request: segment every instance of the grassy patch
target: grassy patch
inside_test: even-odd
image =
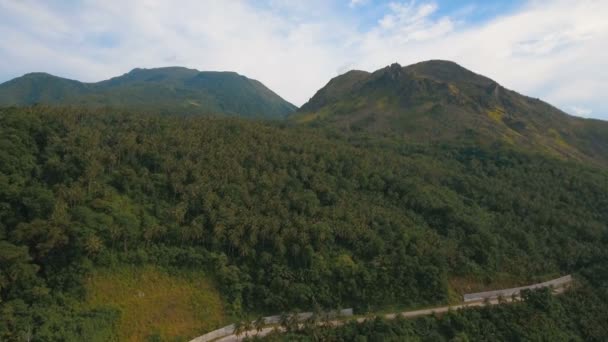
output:
[[[390,100],[387,96],[384,96],[377,101],[376,104],[377,109],[382,110],[389,110]]]
[[[164,339],[187,338],[197,336],[221,326],[226,322],[219,293],[203,273],[192,273],[171,275],[155,267],[150,266],[142,268],[124,267],[100,270],[86,280],[87,296],[86,305],[91,308],[112,307],[121,311],[121,317],[118,327],[118,334],[121,341],[144,341],[146,337],[154,335]]]
[[[554,139],[555,143],[559,146],[565,148],[572,149],[572,148],[563,138],[560,133],[556,130],[552,128],[550,128],[547,133],[550,137]]]
[[[501,107],[497,107],[492,110],[488,111],[488,116],[498,123],[502,123],[502,118],[503,118],[505,113],[504,109],[500,108]]]
[[[307,114],[296,115],[295,117],[295,121],[298,123],[303,124],[311,122],[319,117],[318,116],[316,113],[305,113]]]
[[[449,83],[451,84],[448,84],[448,88],[451,94],[454,95],[458,95],[460,94],[460,90],[453,84]]]

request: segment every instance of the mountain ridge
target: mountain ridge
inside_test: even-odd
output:
[[[231,71],[203,71],[176,66],[156,68],[135,68],[125,74],[97,82],[82,82],[53,75],[43,72],[33,72],[0,84],[0,105],[9,106],[14,105],[18,106],[38,104],[59,105],[73,105],[91,107],[112,107],[171,113],[200,114],[223,114],[247,117],[274,118],[282,118],[294,111],[297,107],[287,101],[258,81]]]
[[[497,142],[525,149],[551,154],[557,157],[608,165],[608,123],[600,120],[592,121],[572,116],[541,100],[523,95],[504,87],[494,80],[469,70],[451,61],[432,60],[405,66],[395,63],[370,73],[360,72],[348,72],[332,79],[292,116],[291,120],[301,124],[332,127],[349,133],[363,132],[394,135],[419,142],[447,142],[459,140],[473,140],[479,143],[489,144]]]

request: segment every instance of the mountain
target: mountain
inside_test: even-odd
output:
[[[500,143],[537,152],[548,153],[559,157],[608,165],[608,122],[584,119],[571,116],[543,101],[525,96],[505,88],[493,80],[468,70],[450,61],[432,60],[404,67],[394,64],[371,73],[363,71],[351,71],[333,79],[313,96],[292,118],[296,122],[320,126],[326,125],[350,132],[360,131],[395,135],[419,142],[442,142],[458,140],[472,140],[478,143]]]
[[[297,108],[259,82],[233,72],[210,72],[178,67],[168,67],[151,69],[135,69],[124,75],[96,83],[84,83],[58,77],[44,73],[30,73],[0,85],[0,106],[19,106],[39,103],[54,105],[74,105],[92,107],[112,107],[161,112],[171,112],[191,114],[224,114],[250,117],[281,118],[293,112]]]

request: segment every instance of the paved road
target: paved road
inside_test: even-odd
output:
[[[523,287],[478,293],[477,294],[465,295],[465,303],[458,305],[437,307],[433,308],[393,313],[382,316],[387,319],[394,319],[399,316],[407,318],[411,318],[428,315],[445,313],[451,310],[457,310],[472,307],[478,307],[488,305],[494,305],[500,303],[497,297],[506,294],[518,295],[522,289],[531,289],[552,286],[555,294],[563,293],[572,280],[570,275],[543,283]],[[241,341],[247,337],[256,336],[263,337],[275,330],[283,332],[285,329],[279,326],[265,328],[259,331],[255,330],[250,330],[238,336],[233,334],[213,340],[215,342],[236,342]],[[344,318],[318,324],[328,324],[334,326],[339,326],[354,319],[350,318]],[[512,302],[514,298],[505,296],[502,302]],[[367,318],[357,318],[356,321],[360,323],[365,321]],[[190,341],[192,342],[198,339]]]
[[[413,318],[421,316],[425,316],[435,314],[440,314],[455,310],[463,309],[471,307],[479,307],[489,305],[494,305],[499,304],[498,298],[486,301],[477,301],[459,305],[438,307],[426,309],[385,314],[383,317],[387,319],[394,319],[400,316],[407,318]],[[267,335],[275,330],[282,332],[286,330],[282,327],[281,326],[265,328],[259,331],[251,330],[239,336],[234,335],[230,335],[216,340],[216,342],[238,342],[243,340],[247,337],[258,336],[262,337]],[[339,326],[353,319],[347,319],[343,320],[336,320],[325,323],[334,326]],[[559,288],[553,291],[557,294],[565,291],[565,288]],[[505,298],[502,302],[503,303],[513,302],[513,298]],[[367,318],[358,318],[355,320],[359,323],[364,322]]]

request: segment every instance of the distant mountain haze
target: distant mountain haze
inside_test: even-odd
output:
[[[394,64],[371,73],[363,71],[350,71],[333,79],[319,91],[290,118],[300,124],[335,127],[346,132],[364,132],[396,135],[418,142],[441,142],[468,139],[481,143],[500,143],[535,152],[547,153],[559,157],[608,165],[608,122],[573,117],[538,99],[527,97],[505,88],[493,80],[468,70],[450,61],[432,60],[404,67]]]
[[[293,112],[297,108],[259,82],[233,72],[217,72],[201,71],[179,67],[166,67],[151,69],[135,69],[124,75],[95,83],[87,83],[66,79],[43,73],[30,73],[0,85],[0,105],[6,106],[15,105],[19,106],[36,104],[63,105],[80,105],[90,107],[111,107],[144,110],[158,112],[196,114],[225,114],[246,117],[281,118]]]

